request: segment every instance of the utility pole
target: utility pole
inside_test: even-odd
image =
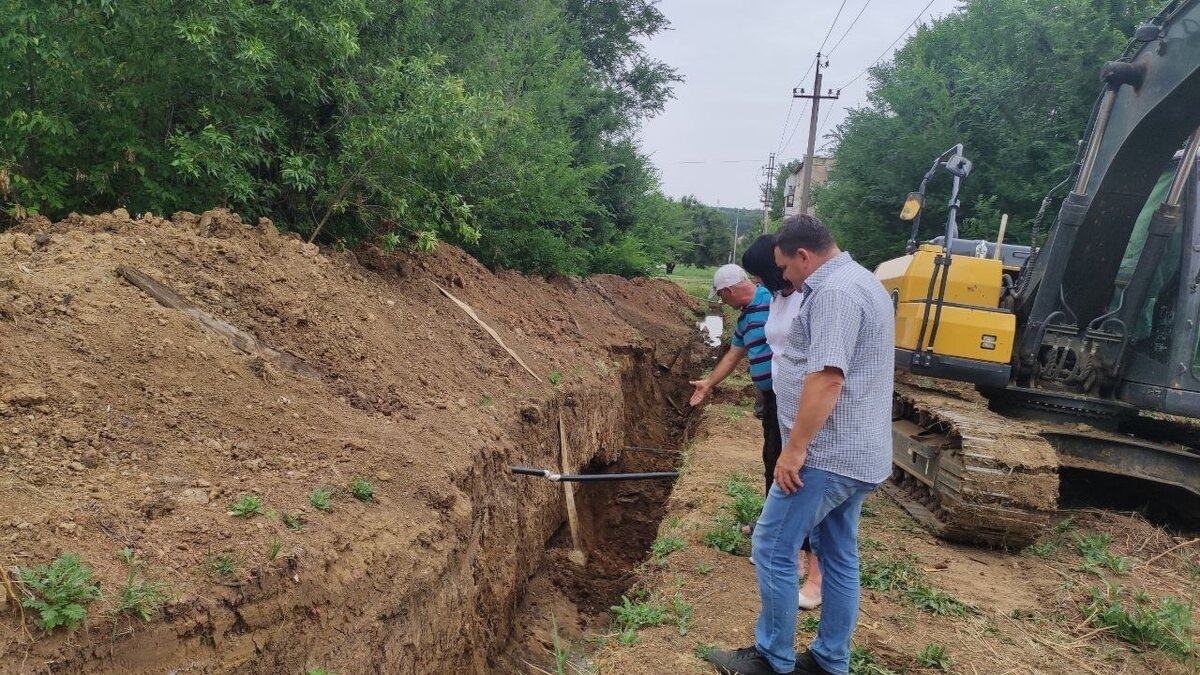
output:
[[[821,95],[822,75],[822,63],[821,54],[817,53],[817,58],[813,94],[807,94],[803,88],[794,89],[793,98],[806,98],[812,100],[809,135],[806,155],[804,161],[799,211],[802,215],[808,212],[810,200],[811,183],[814,159],[820,99],[837,99],[841,93],[839,89],[835,95],[833,88],[825,95]],[[827,59],[823,66],[830,66]]]
[[[775,169],[776,169],[775,163],[776,157],[775,153],[771,153],[769,157],[769,162],[766,168],[766,182],[763,187],[763,218],[762,233],[766,234],[768,230],[769,216],[773,186]]]
[[[736,256],[740,223],[740,206],[735,213],[735,226],[732,251],[729,262],[734,264]]]

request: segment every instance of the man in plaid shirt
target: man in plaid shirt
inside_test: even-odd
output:
[[[762,606],[752,647],[730,651],[715,650],[710,657],[719,672],[742,675],[774,675],[781,674],[842,675],[848,673],[851,637],[857,618],[860,597],[857,533],[862,502],[891,472],[891,408],[893,387],[894,315],[892,302],[876,278],[837,247],[827,227],[812,215],[788,217],[777,234],[775,258],[785,277],[806,295],[792,327],[775,384],[784,448],[776,466],[775,479],[752,539]],[[806,535],[821,558],[823,610],[817,636],[808,651],[796,658],[794,643],[798,605],[796,555]]]

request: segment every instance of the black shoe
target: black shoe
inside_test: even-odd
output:
[[[794,675],[833,675],[831,672],[823,669],[816,661],[810,649],[805,651],[796,658],[796,667],[794,671]]]
[[[790,673],[781,673],[773,669],[765,657],[754,647],[728,651],[713,649],[708,658],[716,666],[717,672],[723,675],[793,675],[794,671]]]

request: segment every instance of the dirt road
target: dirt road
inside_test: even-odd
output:
[[[1177,654],[1191,648],[1198,562],[1194,547],[1137,517],[1096,510],[1064,511],[1055,530],[1026,552],[1005,552],[952,545],[939,541],[920,528],[884,494],[875,493],[864,507],[860,541],[865,589],[855,641],[854,674],[949,672],[968,674],[1192,673],[1200,662]],[[753,645],[753,626],[759,606],[753,568],[748,558],[714,549],[711,541],[723,542],[734,498],[729,495],[730,476],[745,475],[756,489],[759,484],[759,424],[749,408],[721,403],[708,408],[659,532],[658,551],[672,551],[647,562],[627,608],[614,614],[629,627],[648,617],[661,624],[622,631],[618,625],[607,635],[593,665],[601,672],[635,675],[712,670],[700,656],[713,646],[729,648]],[[820,612],[802,612],[797,647],[803,649],[813,637]],[[1149,594],[1142,613],[1133,609],[1132,592]],[[732,492],[742,494],[737,477]],[[1119,599],[1119,610],[1106,600]]]

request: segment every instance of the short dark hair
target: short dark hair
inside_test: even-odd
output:
[[[785,255],[792,256],[801,248],[820,254],[828,252],[835,244],[833,237],[828,227],[816,217],[806,214],[787,216],[776,234],[776,245]]]

